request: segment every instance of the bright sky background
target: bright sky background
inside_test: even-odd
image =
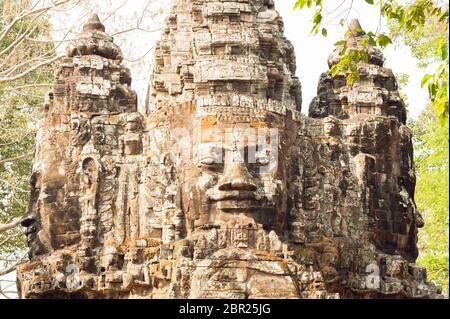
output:
[[[160,31],[148,32],[159,28],[170,4],[169,0],[154,0],[146,13],[144,9],[149,0],[103,0],[94,2],[82,7],[73,7],[68,10],[55,12],[52,17],[52,22],[54,30],[53,35],[54,39],[62,39],[64,34],[71,31],[65,39],[73,38],[91,13],[97,12],[104,23],[108,33],[126,30],[135,25],[137,20],[142,16],[142,22],[141,27],[148,31],[133,31],[120,34],[115,36],[115,42],[120,45],[126,58],[125,63],[132,71],[133,81],[132,87],[138,92],[139,104],[141,110],[144,105],[153,56],[152,48],[160,36]],[[317,35],[313,36],[310,33],[313,10],[293,10],[294,0],[274,0],[277,9],[283,18],[285,25],[285,35],[294,45],[297,58],[297,76],[301,79],[303,102],[302,111],[307,113],[310,102],[315,95],[320,74],[328,70],[327,61],[328,55],[333,51],[334,43],[341,40],[346,28],[339,25],[339,20],[348,16],[349,21],[353,18],[359,19],[363,29],[375,31],[379,24],[379,10],[374,6],[369,5],[363,0],[350,1],[323,0],[325,11],[330,12],[343,3],[330,17],[341,15],[326,25],[328,32],[328,36]],[[384,52],[386,59],[386,66],[393,69],[395,74],[405,73],[409,75],[409,83],[403,90],[409,101],[409,117],[416,118],[427,104],[427,90],[419,88],[421,80],[426,71],[417,68],[417,60],[412,57],[408,47],[401,45],[392,45]],[[6,277],[10,280],[15,280],[15,274],[11,273]],[[348,13],[349,3],[353,1],[353,9]],[[61,53],[68,42],[63,42],[60,47]],[[140,61],[129,62],[136,59]]]

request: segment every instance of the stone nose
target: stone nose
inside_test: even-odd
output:
[[[257,188],[253,178],[249,173],[246,167],[245,163],[239,162],[230,162],[226,167],[225,171],[223,175],[218,182],[218,186],[219,190],[224,191],[230,190],[251,191],[256,191]]]

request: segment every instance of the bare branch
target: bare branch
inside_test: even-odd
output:
[[[73,0],[63,0],[58,2],[57,2],[45,7],[34,9],[23,12],[19,14],[12,20],[10,24],[6,26],[2,33],[0,35],[0,42],[2,42],[16,24],[20,21],[27,17],[35,14],[39,14],[43,12],[45,12],[53,8],[63,5]]]
[[[339,5],[332,10],[331,11],[327,11],[324,7],[324,11],[325,11],[327,15],[330,15],[334,13],[338,10],[339,10],[340,6],[341,8],[342,6],[347,0],[343,0]]]
[[[111,35],[114,36],[125,33],[138,30],[141,31],[152,33],[152,32],[156,32],[161,30],[161,28],[153,29],[154,30],[149,30],[138,27],[135,27],[120,31],[119,31]]]
[[[29,191],[25,189],[23,189],[14,185],[13,185],[5,180],[1,179],[0,182],[1,183],[6,184],[9,188],[14,189],[17,193],[21,192],[22,193],[28,193]]]
[[[16,270],[19,265],[23,264],[26,260],[26,254],[24,254],[18,261],[11,265],[1,270],[0,271],[0,276],[3,276]]]
[[[28,64],[32,62],[38,61],[44,59],[50,58],[53,54],[52,51],[54,51],[53,49],[41,55],[27,60],[21,63],[18,63],[14,65],[8,69],[0,72],[0,75],[7,76],[11,75],[12,73],[21,67]],[[1,76],[0,78],[1,80]]]
[[[17,218],[12,221],[12,222],[5,224],[0,224],[0,233],[4,232],[15,227],[21,223],[22,219],[23,218]],[[1,277],[1,273],[0,275]]]
[[[6,159],[2,160],[0,160],[0,165],[5,164],[3,163],[14,162],[19,161],[24,159],[34,154],[33,152],[29,152],[29,153],[22,155],[11,158]]]
[[[52,63],[56,61],[62,57],[62,56],[59,55],[44,61],[33,66],[29,68],[23,72],[17,75],[3,78],[0,78],[0,82],[13,81],[25,76],[31,72],[41,67]]]
[[[14,87],[8,87],[4,89],[3,90],[7,92],[10,91],[16,91],[29,88],[46,87],[50,87],[54,85],[50,83],[33,83],[35,84],[31,84]],[[4,144],[0,144],[0,146],[2,145],[6,145]]]
[[[110,17],[114,15],[117,11],[127,4],[128,0],[125,0],[122,4],[112,11],[107,17],[103,19],[103,22],[107,21]]]
[[[152,46],[149,50],[140,57],[136,59],[130,60],[132,59],[124,59],[125,61],[133,63],[138,61],[144,58],[149,53],[155,48],[153,47]]]
[[[0,294],[7,299],[12,299],[12,298],[6,295],[2,290],[1,288],[0,290]]]
[[[31,34],[33,31],[37,29],[37,26],[35,26],[35,27],[31,29],[29,28],[20,36],[15,39],[17,40],[14,41],[6,48],[0,53],[0,55],[2,55],[9,51],[12,47],[16,46],[27,34]],[[30,22],[30,25],[33,25],[33,23],[38,17],[42,15],[42,13],[33,18]]]
[[[0,64],[0,68],[4,67],[3,66],[7,64],[7,62],[11,57],[17,48],[17,46],[15,46],[4,59],[2,63]]]

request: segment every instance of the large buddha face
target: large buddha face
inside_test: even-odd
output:
[[[188,219],[188,229],[193,230],[199,227],[217,226],[232,220],[238,215],[243,214],[254,219],[256,223],[262,224],[265,229],[281,231],[285,228],[289,202],[287,186],[289,177],[287,161],[283,160],[286,149],[280,142],[284,133],[284,128],[276,127],[270,122],[265,121],[243,122],[238,123],[230,121],[224,122],[217,121],[214,117],[194,119],[194,128],[191,132],[190,145],[192,152],[178,161],[177,169],[180,182],[181,200],[181,207]],[[187,141],[183,141],[183,147],[187,147]]]

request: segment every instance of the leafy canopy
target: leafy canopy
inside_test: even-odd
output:
[[[344,45],[341,61],[329,70],[333,76],[342,73],[346,75],[348,84],[352,85],[359,77],[356,66],[360,62],[367,62],[367,57],[364,48],[368,46],[377,46],[383,49],[393,43],[393,36],[400,37],[411,40],[419,36],[428,29],[441,31],[439,37],[433,38],[433,42],[428,44],[430,49],[427,58],[432,60],[435,65],[435,72],[423,76],[422,87],[427,87],[431,104],[436,111],[440,121],[444,126],[448,119],[449,114],[448,95],[449,49],[448,38],[449,6],[448,2],[428,0],[416,0],[406,3],[402,1],[388,0],[364,0],[368,4],[378,7],[381,15],[390,24],[396,24],[396,32],[389,34],[369,31],[363,35],[363,49],[347,49],[345,40],[339,41],[335,45]],[[324,36],[328,34],[326,26],[323,22],[323,0],[296,0],[293,9],[314,8],[312,34],[320,33]],[[343,26],[346,20],[342,18],[339,23]]]

